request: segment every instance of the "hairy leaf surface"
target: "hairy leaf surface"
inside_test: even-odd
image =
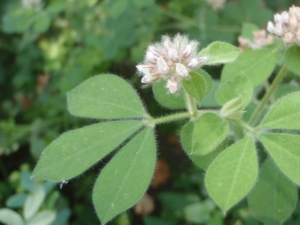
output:
[[[249,207],[256,218],[260,220],[265,224],[270,225],[279,225],[283,223],[292,213],[296,205],[297,201],[297,189],[293,182],[288,179],[274,164],[271,159],[267,159],[263,164],[260,169],[259,179],[254,188],[249,195],[248,198]]]
[[[141,121],[117,121],[115,122],[104,122],[88,126],[75,130],[67,132],[63,134],[46,147],[36,167],[33,172],[33,176],[42,178],[54,182],[64,182],[80,174],[92,166],[121,144],[126,139],[143,126]]]
[[[235,143],[218,155],[218,157],[212,162],[207,171],[205,179],[205,184],[209,194],[219,207],[225,212],[229,210],[233,206],[246,196],[253,186],[257,178],[258,172],[258,165],[255,147],[253,142],[252,137],[249,136]]]
[[[148,127],[136,136],[120,150],[104,168],[101,172],[95,184],[93,191],[93,201],[98,215],[102,223],[106,223],[118,214],[133,206],[143,195],[147,189],[152,177],[154,171],[156,159],[156,145],[152,128]]]

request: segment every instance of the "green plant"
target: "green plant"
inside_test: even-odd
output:
[[[103,74],[88,79],[67,94],[69,112],[74,116],[101,120],[97,123],[63,134],[45,149],[33,173],[34,177],[63,183],[79,175],[105,157],[109,156],[109,160],[101,171],[93,189],[93,201],[97,214],[103,224],[135,204],[145,192],[150,182],[155,167],[156,153],[156,145],[154,129],[157,125],[181,119],[190,119],[181,131],[181,142],[188,156],[200,167],[206,170],[205,185],[210,196],[225,213],[242,199],[247,196],[250,207],[255,217],[267,224],[280,224],[290,216],[294,209],[297,201],[297,189],[295,184],[300,185],[298,166],[300,162],[300,156],[297,149],[300,142],[298,134],[300,117],[298,103],[300,96],[300,91],[290,93],[274,102],[275,94],[288,70],[300,75],[299,64],[296,59],[300,58],[300,51],[297,38],[284,39],[286,46],[278,39],[274,44],[264,43],[257,49],[248,49],[241,53],[239,49],[224,42],[214,42],[197,53],[197,42],[188,42],[185,36],[178,35],[172,40],[168,37],[163,37],[162,42],[149,47],[143,64],[138,65],[137,69],[143,74],[142,83],[153,84],[154,96],[161,105],[174,109],[186,108],[187,111],[153,119],[147,112],[137,94],[127,82],[116,76],[109,74]],[[220,108],[206,109],[204,103],[212,88],[214,82],[207,73],[198,66],[215,64],[226,64],[223,69],[220,85],[215,92],[215,99]],[[276,15],[276,28],[269,24],[267,29],[279,36],[278,26],[282,23],[290,24],[292,20],[284,21],[286,14]],[[244,26],[243,37],[253,40],[253,26]],[[296,7],[289,10],[289,18],[295,18],[299,20],[293,10],[300,10]],[[278,72],[272,82],[268,85],[268,79],[274,70]],[[290,31],[288,25],[283,25],[285,30]],[[284,53],[284,60],[277,60]],[[258,155],[262,156],[262,163],[258,159]],[[259,164],[262,172],[258,176]],[[276,63],[281,68],[277,71]],[[256,143],[262,143],[263,147]]]
[[[31,174],[25,170],[24,172],[14,171],[10,176],[10,185],[14,188],[16,193],[10,196],[6,201],[6,207],[0,209],[0,220],[3,224],[12,225],[21,225],[25,224],[32,225],[46,224],[57,225],[63,225],[67,223],[71,212],[67,205],[66,201],[58,191],[52,189],[56,186],[51,182],[37,183],[31,178]]]

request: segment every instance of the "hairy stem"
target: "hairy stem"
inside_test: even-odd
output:
[[[152,118],[145,120],[145,124],[147,125],[154,126],[158,124],[165,123],[177,120],[182,119],[190,118],[191,116],[192,115],[188,112],[182,112],[184,113],[179,113],[171,115],[165,116],[159,118],[153,119]]]
[[[264,96],[257,108],[256,108],[249,121],[250,127],[251,125],[253,126],[257,121],[257,120],[263,109],[268,102],[270,98],[286,74],[288,70],[286,66],[284,65],[280,70],[276,76],[276,77],[270,86],[269,89]]]

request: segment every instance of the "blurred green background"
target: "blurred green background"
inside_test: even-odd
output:
[[[268,21],[273,19],[273,14],[288,9],[292,4],[300,6],[300,1],[292,0],[206,0],[89,0],[0,0],[0,178],[0,208],[9,208],[23,216],[25,198],[36,193],[36,186],[44,185],[46,194],[35,213],[46,209],[55,213],[56,219],[49,224],[57,225],[70,224],[99,224],[91,199],[91,187],[102,165],[96,165],[82,176],[71,181],[60,189],[59,185],[39,184],[30,178],[30,173],[44,148],[61,133],[94,122],[75,118],[68,114],[66,107],[66,93],[90,76],[105,73],[117,74],[129,81],[137,90],[151,115],[157,116],[172,112],[155,103],[151,88],[142,88],[135,66],[142,61],[148,44],[160,41],[161,36],[166,34],[173,35],[177,33],[185,34],[201,43],[200,50],[213,41],[225,41],[238,46],[237,39],[241,32],[242,24],[246,22],[252,23],[264,29]],[[193,165],[183,152],[177,136],[184,122],[157,126],[158,150],[158,165],[154,181],[149,189],[148,194],[139,205],[116,218],[109,224],[160,225],[207,224],[212,225],[231,224],[240,225],[244,224],[253,225],[260,224],[252,216],[245,201],[233,208],[224,219],[222,213],[208,196],[203,183],[203,171]],[[216,79],[219,78],[222,66],[204,68]],[[298,206],[293,216],[286,224],[300,224],[300,209]]]

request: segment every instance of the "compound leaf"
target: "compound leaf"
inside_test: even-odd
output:
[[[144,194],[150,182],[154,171],[156,159],[156,145],[152,128],[148,127],[136,136],[120,150],[104,168],[101,172],[95,184],[93,191],[93,201],[98,215],[102,223],[105,224],[118,214],[133,206]]]

